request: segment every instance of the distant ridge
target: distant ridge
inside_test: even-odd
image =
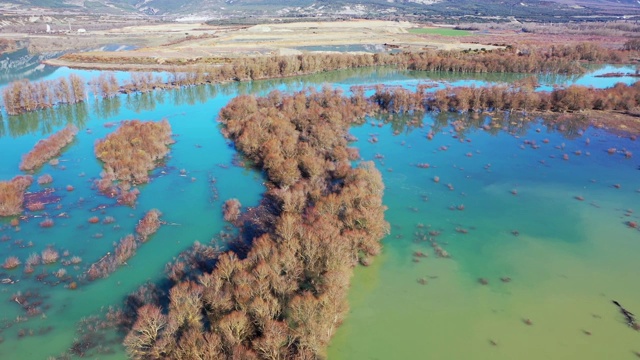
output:
[[[228,17],[258,16],[263,17],[332,17],[343,16],[347,17],[434,16],[515,17],[537,19],[548,18],[548,20],[568,18],[584,18],[596,16],[621,16],[640,15],[640,2],[633,0],[402,0],[360,0],[356,1],[342,0],[203,0],[93,0],[89,1],[77,0],[3,0],[0,11],[13,8],[25,9],[34,8],[49,9],[53,11],[68,11],[97,14],[138,14],[147,15],[204,17],[210,19]]]

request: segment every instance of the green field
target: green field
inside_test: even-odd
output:
[[[452,29],[450,28],[413,28],[408,30],[410,33],[421,34],[429,34],[447,36],[467,36],[472,34],[469,31]]]

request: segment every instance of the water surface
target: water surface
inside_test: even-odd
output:
[[[637,204],[640,200],[640,176],[637,159],[627,159],[620,152],[610,156],[606,150],[611,147],[624,148],[636,154],[640,151],[639,143],[591,128],[570,138],[541,123],[534,123],[512,135],[501,130],[496,135],[477,128],[465,133],[463,142],[450,126],[439,126],[432,142],[425,136],[439,120],[427,114],[424,128],[394,134],[389,125],[354,129],[353,134],[361,139],[358,144],[365,159],[378,159],[387,188],[384,200],[389,209],[386,215],[393,231],[384,241],[384,253],[371,268],[356,270],[350,295],[351,311],[329,348],[329,359],[393,359],[397,358],[472,359],[633,359],[638,348],[640,333],[629,328],[611,300],[617,300],[629,309],[640,309],[640,290],[637,286],[637,255],[640,250],[640,231],[627,227],[626,222],[639,220]],[[429,242],[416,235],[430,232],[441,232],[434,239],[451,254],[451,258],[437,258]],[[380,141],[374,144],[365,141],[372,132]],[[541,146],[534,150],[525,140],[534,141]],[[427,258],[413,256],[416,251],[427,253]],[[425,163],[431,164],[429,169],[415,167]],[[569,161],[562,160],[562,154],[569,154]]]
[[[330,359],[465,358],[507,359],[520,358],[632,358],[639,335],[626,327],[610,300],[615,298],[632,311],[640,311],[640,294],[635,277],[640,233],[625,226],[625,221],[637,221],[639,143],[594,129],[570,128],[561,132],[538,121],[520,128],[515,118],[488,132],[480,127],[491,120],[480,115],[463,134],[454,134],[449,123],[460,118],[447,114],[417,115],[424,127],[406,127],[401,120],[384,125],[380,119],[352,130],[364,159],[375,159],[384,177],[391,234],[384,240],[385,250],[371,267],[356,270],[350,295],[351,313],[337,334],[329,350]],[[9,219],[0,219],[0,261],[13,254],[22,260],[50,246],[84,260],[76,267],[57,264],[37,267],[33,274],[23,275],[23,268],[0,271],[0,277],[18,281],[13,284],[0,284],[0,358],[44,358],[64,352],[76,337],[75,326],[81,318],[105,311],[146,281],[160,281],[165,264],[196,241],[207,243],[226,227],[221,214],[222,202],[235,196],[245,206],[256,205],[264,189],[260,173],[233,166],[234,148],[221,136],[215,116],[237,94],[265,94],[274,89],[288,92],[328,84],[348,91],[351,86],[382,83],[413,88],[422,83],[437,82],[440,87],[510,82],[525,76],[514,74],[451,75],[380,68],[348,70],[288,79],[190,87],[184,89],[96,100],[90,95],[86,103],[17,116],[0,116],[0,180],[17,176],[20,158],[40,139],[72,122],[81,129],[75,141],[62,153],[59,166],[46,165],[34,175],[51,174],[59,201],[21,223],[19,232],[8,226]],[[94,142],[116,129],[109,125],[127,119],[156,120],[170,120],[176,141],[164,166],[154,171],[152,183],[143,186],[136,208],[113,206],[114,201],[98,194],[92,185],[102,169],[93,152]],[[137,250],[137,255],[108,278],[81,284],[77,290],[69,290],[52,273],[62,268],[75,278],[114,247],[113,243],[134,230],[136,222],[151,208],[159,208],[168,224]],[[587,77],[540,77],[542,87],[586,81],[594,87],[611,86],[616,79]],[[28,317],[10,296],[31,291],[40,295],[39,313]],[[416,233],[438,231],[437,242],[451,254],[451,259],[437,259],[429,242],[416,241]],[[88,79],[100,73],[60,68],[40,79],[53,79],[74,72]],[[123,347],[109,343],[110,353],[93,356],[103,359],[124,359]],[[90,216],[114,216],[115,224],[88,224]],[[45,230],[38,226],[44,215],[54,218],[55,227]],[[632,159],[605,151],[611,147],[633,151]],[[429,255],[414,262],[415,251]],[[437,134],[431,142],[425,137],[431,129]],[[373,135],[380,139],[376,144],[366,141]],[[28,191],[39,191],[45,188],[35,184]],[[523,141],[535,140],[538,150]],[[477,278],[487,278],[488,285],[481,285]],[[429,169],[415,166],[429,162]],[[129,74],[117,73],[123,81]],[[612,72],[606,67],[595,71]],[[512,278],[505,284],[500,277]]]

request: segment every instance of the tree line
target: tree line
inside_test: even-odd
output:
[[[582,62],[619,63],[629,61],[637,52],[629,50],[611,50],[592,43],[583,43],[572,45],[554,45],[546,47],[532,45],[519,47],[507,46],[503,49],[470,51],[444,50],[431,50],[420,52],[403,52],[395,54],[384,53],[370,54],[331,54],[313,53],[290,56],[278,56],[232,59],[230,63],[217,66],[202,64],[186,72],[177,67],[170,70],[169,82],[164,83],[160,78],[149,75],[138,76],[122,87],[122,92],[147,91],[157,88],[194,85],[223,82],[268,79],[304,75],[320,72],[359,67],[392,65],[402,69],[467,73],[545,73],[578,74],[585,71]]]
[[[427,87],[420,87],[414,92],[399,88],[378,87],[371,99],[383,110],[396,113],[406,112],[415,110],[424,111],[437,111],[446,112],[450,111],[467,112],[472,111],[476,112],[488,110],[534,112],[572,112],[593,110],[600,111],[620,111],[625,112],[633,109],[640,105],[640,81],[630,85],[619,83],[610,88],[598,89],[577,85],[556,88],[551,91],[535,91],[538,82],[535,77],[529,77],[509,85],[497,85],[486,87],[459,87],[442,89],[434,92],[426,92]]]
[[[152,209],[146,213],[144,217],[139,221],[136,229],[137,237],[132,234],[125,235],[118,243],[113,242],[114,251],[108,253],[100,259],[89,266],[85,274],[79,277],[79,281],[85,279],[92,281],[101,278],[105,278],[117,270],[117,268],[125,264],[129,259],[135,255],[137,249],[144,243],[160,228],[161,222],[159,218],[162,214],[156,209]]]
[[[63,77],[56,80],[46,80],[35,82],[31,82],[26,79],[21,80],[10,83],[4,90],[2,95],[5,108],[8,114],[12,115],[49,108],[55,105],[62,104],[71,104],[83,102],[86,97],[86,92],[84,80],[79,76],[75,74],[71,74],[67,79]]]
[[[429,50],[421,52],[413,52],[365,54],[334,54],[312,53],[290,56],[269,56],[232,59],[221,65],[214,65],[204,62],[188,68],[175,67],[171,69],[167,80],[151,73],[133,72],[127,82],[120,84],[113,73],[105,72],[88,82],[92,93],[98,98],[110,98],[122,93],[138,92],[143,93],[155,90],[214,83],[282,78],[342,69],[391,65],[401,69],[466,73],[547,73],[578,74],[585,71],[581,62],[620,63],[627,62],[638,54],[635,46],[626,46],[620,50],[613,50],[591,43],[567,45],[537,46],[532,45],[510,46],[501,49],[472,51],[442,50]],[[56,104],[82,102],[85,97],[85,83],[76,75],[70,75],[69,80],[62,78],[54,81],[34,82],[23,80],[11,83],[4,92],[3,97],[7,112],[11,115],[47,108]],[[72,59],[82,55],[64,55]]]

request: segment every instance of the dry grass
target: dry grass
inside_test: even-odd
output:
[[[426,48],[445,49],[468,49],[493,48],[493,46],[470,42],[454,37],[433,36],[409,33],[409,29],[420,26],[413,23],[370,20],[355,20],[339,22],[309,22],[259,25],[248,27],[220,27],[197,24],[168,24],[125,28],[111,31],[102,35],[134,34],[154,36],[165,34],[167,39],[164,45],[156,45],[129,51],[111,52],[90,52],[75,54],[46,62],[52,65],[62,65],[83,68],[153,70],[168,69],[174,66],[191,65],[196,63],[217,64],[233,58],[253,56],[288,55],[301,54],[300,46],[341,46],[346,45],[391,44],[403,50],[418,51]]]

